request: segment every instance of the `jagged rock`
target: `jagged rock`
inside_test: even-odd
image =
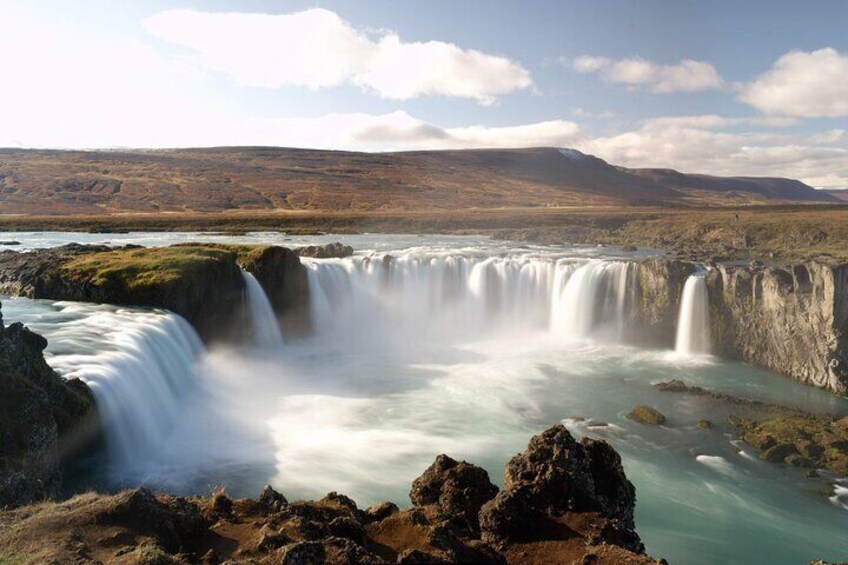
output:
[[[384,502],[377,505],[373,505],[365,510],[366,522],[375,522],[380,521],[395,513],[399,512],[399,509],[397,505],[391,502]]]
[[[60,464],[63,455],[71,454],[85,445],[97,433],[97,416],[94,398],[89,388],[79,379],[65,380],[49,367],[42,355],[47,343],[43,337],[32,332],[18,322],[5,327],[0,316],[0,416],[0,507],[22,504],[57,496],[62,482]]]
[[[398,557],[397,564],[420,565],[446,565],[451,563],[451,561],[439,556],[416,549],[410,549],[402,552]]]
[[[341,538],[350,540],[358,544],[363,544],[366,536],[364,528],[361,523],[351,517],[341,516],[332,520],[328,526],[330,533],[334,536]]]
[[[368,551],[360,545],[348,539],[336,537],[330,537],[322,541],[325,551],[325,561],[330,564],[341,563],[355,565],[379,565],[385,562],[381,559]]]
[[[505,489],[481,508],[480,521],[483,541],[499,544],[535,538],[551,528],[550,524],[569,512],[595,512],[609,519],[624,547],[640,553],[643,549],[640,541],[634,530],[635,487],[626,478],[618,455],[605,441],[588,439],[578,443],[563,425],[557,425],[531,439],[527,451],[512,458],[506,467],[504,479]]]
[[[343,258],[353,255],[354,251],[352,247],[338,242],[329,243],[329,244],[314,246],[307,246],[295,249],[295,251],[300,257],[321,258]]]
[[[474,532],[479,531],[478,513],[483,505],[497,494],[498,488],[490,482],[487,472],[481,468],[463,461],[459,462],[443,454],[438,456],[432,465],[419,477],[414,481],[410,493],[412,503],[419,506],[435,505],[443,517],[457,526]]]
[[[288,502],[284,495],[278,492],[269,485],[266,485],[258,500],[261,505],[265,507],[268,511],[275,512],[279,511],[288,504]]]
[[[368,565],[382,563],[534,563],[569,562],[592,550],[610,562],[647,565],[655,562],[638,553],[642,548],[632,526],[634,494],[615,451],[603,441],[587,439],[577,442],[559,425],[532,439],[526,452],[512,458],[505,473],[506,490],[484,504],[478,515],[483,532],[474,532],[464,523],[465,511],[494,490],[486,474],[474,466],[441,456],[417,483],[413,497],[423,504],[401,512],[389,502],[362,512],[349,497],[334,492],[317,501],[298,501],[280,505],[282,495],[267,487],[258,499],[231,500],[219,493],[212,497],[186,499],[154,494],[143,488],[111,495],[84,494],[61,503],[38,504],[15,510],[0,510],[0,561],[11,555],[34,562],[59,563],[111,562],[180,565],[187,563],[242,565],[258,563],[344,563]],[[451,520],[444,510],[462,509],[463,521]],[[281,505],[279,512],[267,509]]]
[[[291,538],[282,531],[273,528],[266,524],[262,528],[259,533],[259,540],[257,544],[257,550],[266,552],[272,549],[276,549],[292,543]]]
[[[635,406],[627,416],[628,418],[639,423],[651,425],[661,425],[665,423],[666,419],[662,413],[651,407],[643,405]]]
[[[321,543],[312,541],[313,542],[302,542],[289,545],[282,548],[279,555],[280,559],[279,561],[280,565],[324,565],[326,553],[324,547]]]

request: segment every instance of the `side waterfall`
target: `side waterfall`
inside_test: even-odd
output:
[[[197,393],[199,385],[196,365],[206,349],[189,323],[175,314],[156,312],[118,312],[97,314],[85,320],[86,326],[97,326],[101,337],[107,342],[88,354],[73,354],[57,356],[51,364],[60,369],[64,367],[72,368],[64,376],[81,378],[90,386],[95,395],[110,457],[118,466],[131,466],[155,454],[160,442],[167,436],[182,413],[184,399]]]
[[[541,258],[529,254],[492,257],[453,255],[420,255],[412,253],[399,256],[377,256],[307,261],[314,324],[318,332],[358,333],[390,330],[391,335],[404,335],[413,340],[427,332],[436,337],[460,333],[477,336],[481,333],[546,329],[564,340],[598,337],[620,341],[632,309],[635,283],[630,262],[617,261]]]
[[[710,341],[709,308],[707,287],[703,275],[692,275],[687,280],[684,286],[680,307],[677,329],[675,352],[683,356],[706,354],[710,353]]]
[[[246,293],[246,299],[253,344],[263,349],[279,349],[283,344],[283,339],[278,319],[266,294],[258,280],[246,270],[242,270],[242,275],[245,283]]]

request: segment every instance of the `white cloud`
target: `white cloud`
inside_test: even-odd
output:
[[[571,66],[577,71],[583,73],[598,73],[609,82],[628,85],[633,88],[644,88],[655,93],[692,92],[723,88],[724,82],[713,65],[707,62],[685,59],[674,65],[663,65],[637,57],[617,60],[612,60],[604,57],[582,56],[575,59]]]
[[[739,99],[765,113],[802,117],[831,117],[848,116],[848,54],[843,54],[830,47],[811,52],[793,51],[780,57],[769,70],[744,87],[739,95]]]
[[[718,116],[662,117],[645,121],[636,129],[609,136],[581,140],[577,144],[578,148],[603,158],[615,164],[632,167],[674,168],[686,172],[716,175],[760,176],[778,176],[798,179],[816,187],[848,187],[848,138],[840,129],[816,134],[798,134],[757,130],[741,132],[724,129],[728,127],[769,125],[760,123],[753,119],[726,118]]]
[[[606,110],[599,112],[593,112],[585,109],[581,107],[575,107],[570,110],[572,116],[584,118],[589,118],[610,119],[615,117],[615,115],[612,111]]]
[[[211,13],[188,10],[171,10],[157,13],[141,23],[151,33],[164,41],[191,49],[187,60],[202,68],[227,74],[237,85],[268,88],[298,86],[316,89],[352,84],[375,91],[382,97],[395,100],[405,100],[424,95],[439,95],[473,99],[482,104],[491,104],[499,95],[532,87],[531,74],[519,64],[505,57],[462,48],[454,44],[440,41],[405,42],[394,32],[385,32],[375,40],[346,22],[335,13],[325,9],[316,8],[288,14],[229,13]]]

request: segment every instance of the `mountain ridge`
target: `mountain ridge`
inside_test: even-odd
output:
[[[0,148],[0,214],[72,214],[154,212],[224,212],[234,210],[287,210],[390,211],[502,208],[645,205],[652,206],[731,205],[819,202],[839,203],[837,197],[792,179],[761,177],[725,177],[682,173],[672,169],[624,168],[571,148],[466,149],[375,153],[257,146],[171,149],[115,149],[94,151]]]

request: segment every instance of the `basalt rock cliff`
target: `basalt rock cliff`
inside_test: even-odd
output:
[[[711,327],[714,350],[719,355],[738,358],[775,371],[806,383],[840,394],[848,393],[848,265],[834,265],[813,262],[782,267],[744,266],[719,266],[708,273],[707,278],[710,300]]]
[[[848,391],[848,265],[811,262],[781,266],[767,266],[753,262],[745,265],[719,264],[710,268],[706,274],[709,302],[712,353],[727,358],[742,360],[844,396]],[[682,289],[687,277],[697,269],[694,263],[672,259],[651,259],[637,263],[635,279],[635,312],[630,329],[633,341],[649,341],[666,347],[673,345]]]
[[[293,252],[285,248],[270,246],[179,245],[161,248],[142,248],[135,245],[113,250],[107,247],[71,244],[62,247],[22,253],[7,251],[0,253],[0,292],[34,298],[96,302],[120,305],[164,308],[183,316],[192,324],[205,341],[231,340],[243,335],[245,285],[241,273],[241,267],[252,272],[266,291],[277,313],[292,332],[308,322],[308,287],[305,268]]]
[[[62,486],[61,466],[63,459],[82,447],[97,431],[97,416],[93,396],[89,388],[79,379],[64,380],[47,365],[43,355],[47,342],[43,337],[30,331],[18,322],[5,327],[0,316],[0,421],[0,507],[29,503],[57,496]]]
[[[616,452],[603,441],[590,440],[576,441],[561,424],[533,438],[527,451],[514,457],[506,468],[505,490],[499,493],[483,469],[442,455],[414,482],[410,496],[413,506],[403,511],[390,501],[362,510],[348,497],[334,492],[317,501],[290,501],[269,486],[257,499],[232,500],[220,491],[210,498],[177,498],[140,489],[110,495],[84,494],[61,503],[48,503],[0,513],[0,558],[62,563],[181,564],[251,564],[506,563],[570,564],[575,563],[642,565],[662,563],[646,556],[633,526],[634,488],[627,480]]]

